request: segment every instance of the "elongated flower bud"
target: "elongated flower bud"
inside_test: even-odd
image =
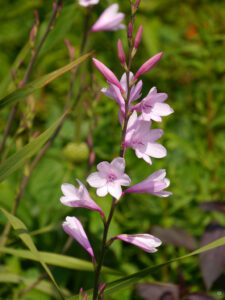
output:
[[[128,39],[132,39],[133,33],[133,28],[131,23],[129,23],[128,28],[127,34],[128,38]]]
[[[120,61],[123,66],[127,65],[126,64],[125,59],[125,55],[122,44],[121,40],[119,38],[118,43],[118,56]]]
[[[119,81],[113,72],[101,62],[98,60],[94,58],[93,57],[93,62],[96,67],[103,75],[109,82],[115,85],[120,89],[123,94],[124,92],[124,91]]]
[[[93,251],[85,232],[79,220],[75,217],[71,217],[67,216],[65,221],[62,226],[65,232],[76,240],[91,256],[94,263],[95,261],[95,259]]]
[[[133,82],[140,76],[148,72],[161,58],[163,54],[162,52],[161,52],[157,54],[144,63],[139,69],[135,75],[133,79]]]
[[[142,35],[143,30],[143,26],[142,24],[139,28],[134,41],[134,47],[137,51],[137,49],[140,43]]]
[[[152,235],[148,234],[135,234],[133,235],[121,234],[111,239],[110,242],[111,242],[116,239],[119,239],[125,242],[130,243],[140,248],[144,251],[149,253],[153,253],[157,251],[156,247],[157,247],[161,245],[161,241],[157,238]]]

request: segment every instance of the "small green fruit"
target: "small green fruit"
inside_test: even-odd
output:
[[[63,155],[70,161],[74,163],[79,163],[83,162],[87,160],[89,156],[89,149],[86,143],[82,142],[83,143],[79,143],[69,142],[63,149]]]

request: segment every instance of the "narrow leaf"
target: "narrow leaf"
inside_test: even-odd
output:
[[[78,270],[89,271],[93,271],[93,264],[84,260],[68,256],[65,255],[39,251],[39,254],[43,262],[47,263],[47,264],[61,267],[69,269]],[[38,261],[37,257],[30,251],[21,249],[16,249],[4,247],[0,247],[0,253],[10,254],[18,257],[35,261]],[[105,267],[104,266],[102,270],[104,273],[108,273],[116,275],[121,275],[121,273],[115,270]]]
[[[161,268],[173,262],[182,260],[189,257],[208,251],[221,246],[225,245],[225,237],[223,237],[211,243],[192,252],[186,255],[173,259],[161,264],[150,267],[148,267],[139,272],[124,277],[118,280],[109,283],[108,282],[104,291],[104,295],[108,295],[119,290],[127,287],[137,282],[145,277],[152,272]],[[88,299],[92,299],[92,295],[93,291],[92,289],[87,291],[88,295]],[[67,300],[77,300],[79,299],[79,295],[75,295]]]
[[[55,280],[50,270],[46,264],[43,261],[34,243],[24,223],[18,218],[14,216],[1,207],[0,209],[2,212],[6,217],[13,228],[17,233],[25,245],[29,248],[32,253],[37,259],[37,261],[39,261],[46,272],[53,283],[62,299],[64,299],[64,297]]]
[[[26,286],[26,287],[30,287],[31,286],[36,282],[37,278],[26,278],[17,274],[7,273],[9,272],[5,273],[1,272],[0,275],[0,282],[3,283],[7,283],[22,284]],[[42,292],[55,298],[56,299],[61,299],[56,290],[53,288],[52,283],[46,280],[42,280],[42,281],[36,284],[35,284],[33,288]],[[62,288],[61,291],[62,289],[63,294],[67,297],[71,296],[71,293],[66,289]]]
[[[47,141],[52,135],[62,120],[65,116],[65,113],[60,119],[55,122],[52,126],[45,131],[38,137],[26,145],[20,150],[7,159],[4,163],[1,164],[0,169],[0,182],[4,180],[11,174],[17,170],[19,168],[24,165],[25,161],[39,151],[39,150]]]
[[[56,70],[32,82],[25,85],[21,88],[17,89],[8,95],[0,99],[0,109],[6,106],[7,105],[18,102],[19,100],[24,99],[35,91],[43,87],[61,75],[77,66],[89,57],[92,53],[93,52],[89,52],[89,53],[82,56],[76,60],[59,69]]]

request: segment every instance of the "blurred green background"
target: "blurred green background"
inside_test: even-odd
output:
[[[216,211],[204,211],[198,206],[205,201],[225,201],[225,166],[224,162],[225,144],[225,107],[224,103],[225,85],[225,1],[195,0],[184,1],[174,0],[142,0],[136,18],[135,29],[144,24],[143,37],[133,64],[133,73],[150,57],[159,52],[164,52],[162,59],[151,71],[142,77],[143,83],[142,96],[146,95],[152,86],[156,86],[159,92],[169,93],[167,103],[175,110],[174,114],[164,118],[161,124],[154,123],[152,127],[163,129],[165,133],[160,141],[167,149],[167,157],[159,160],[153,159],[152,167],[137,158],[132,150],[128,149],[126,153],[126,171],[134,184],[146,178],[150,173],[164,167],[171,182],[170,190],[174,195],[166,199],[147,195],[127,195],[120,204],[115,214],[110,231],[110,237],[122,233],[138,233],[151,232],[175,226],[187,232],[189,243],[179,235],[180,244],[170,240],[164,243],[156,254],[148,254],[133,246],[116,241],[105,258],[105,265],[129,274],[150,266],[184,254],[198,247],[207,226],[212,222],[225,226],[224,214]],[[95,165],[102,160],[111,160],[118,155],[121,132],[117,114],[118,108],[116,103],[102,94],[97,102],[100,88],[107,86],[103,77],[93,67],[89,58],[82,66],[75,82],[74,97],[78,94],[79,87],[85,83],[85,89],[76,108],[68,118],[55,142],[33,172],[21,201],[17,216],[33,231],[53,224],[52,231],[34,236],[34,240],[39,250],[60,253],[67,238],[60,226],[66,215],[78,215],[86,230],[97,257],[100,249],[100,239],[103,228],[98,214],[84,209],[73,209],[63,206],[59,201],[61,193],[60,187],[63,182],[75,183],[77,177],[84,183],[88,173],[88,156],[81,157],[84,151],[79,149],[80,143],[85,143],[91,127],[93,132],[93,150],[97,156],[92,171],[95,171]],[[1,1],[0,20],[1,24],[0,35],[0,93],[1,97],[15,88],[15,84],[11,79],[12,64],[18,54],[27,42],[34,20],[33,10],[38,9],[40,17],[40,28],[38,37],[43,33],[51,11],[52,1],[37,0],[33,1]],[[78,56],[86,10],[73,2],[65,0],[63,9],[54,28],[48,37],[38,57],[31,79],[35,79],[69,63],[68,52],[63,40],[68,39],[75,48]],[[22,100],[7,141],[7,146],[13,141],[9,154],[13,153],[27,143],[31,135],[37,131],[42,132],[62,114],[71,75],[67,73],[34,94],[35,104],[35,113],[31,129],[25,130],[13,140],[13,134],[19,125],[27,103]],[[205,291],[205,286],[198,256],[168,266],[148,276],[143,282],[170,282],[177,285],[181,274],[191,292]],[[104,63],[120,78],[123,72],[117,57],[117,38],[121,39],[127,51],[126,31],[93,33],[90,37],[85,51],[95,49],[94,56]],[[53,273],[58,283],[76,294],[81,286],[85,289],[91,288],[93,283],[93,274],[89,272],[73,271],[68,269],[56,268]],[[39,264],[10,255],[0,256],[2,271],[21,275],[27,278],[35,278],[43,272]],[[0,184],[0,205],[10,212],[24,170],[20,169]],[[21,284],[0,283],[0,299],[14,299],[15,295],[25,287]],[[142,299],[135,287],[111,295],[108,299]],[[217,299],[224,299],[224,277],[215,282],[208,293]],[[74,241],[67,254],[90,261],[89,255]],[[90,23],[93,24],[103,9],[114,1],[102,1],[93,8]],[[19,299],[55,299],[51,296],[34,289]],[[110,197],[98,199],[92,187],[89,192],[95,201],[107,212],[111,203]],[[8,107],[0,111],[0,138],[5,127],[10,111]],[[19,83],[22,79],[30,58],[30,49],[16,74]],[[125,24],[129,23],[129,1],[119,1],[120,10],[126,14]],[[70,142],[76,143],[76,148],[71,155],[77,158],[76,163],[65,150]],[[16,239],[13,243],[13,247],[23,248],[22,244]],[[0,223],[2,232],[6,221],[1,214]],[[118,278],[111,275],[104,276],[106,282]],[[84,102],[90,108],[88,113],[85,108]],[[16,236],[12,232],[12,240]]]

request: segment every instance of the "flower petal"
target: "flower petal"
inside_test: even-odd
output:
[[[99,172],[95,172],[91,174],[87,177],[86,181],[88,182],[90,186],[98,188],[103,186],[107,182],[106,178],[105,178],[101,176],[100,176]]]
[[[66,221],[62,225],[65,232],[76,240],[92,257],[93,261],[95,261],[95,259],[93,251],[85,232],[79,220],[75,217],[68,217],[70,216],[66,217]]]

